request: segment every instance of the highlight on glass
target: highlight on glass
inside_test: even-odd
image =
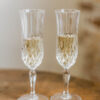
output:
[[[22,30],[22,46],[21,53],[22,59],[24,63],[27,67],[29,70],[30,87],[31,89],[30,93],[20,97],[20,98],[17,99],[20,100],[48,100],[48,98],[46,96],[40,95],[36,93],[35,92],[36,76],[37,78],[36,72],[37,71],[35,71],[38,66],[39,68],[39,66],[42,62],[44,55],[43,37],[44,20],[45,15],[45,11],[41,9],[25,9],[20,11],[21,24]]]
[[[56,58],[61,67],[64,69],[63,77],[64,81],[64,91],[62,93],[58,93],[51,97],[51,100],[81,100],[81,97],[77,96],[79,95],[70,94],[69,89],[69,85],[70,75],[69,70],[75,63],[77,58],[78,52],[78,28],[80,13],[80,11],[75,9],[60,9],[55,11],[56,15],[57,29],[56,46]]]

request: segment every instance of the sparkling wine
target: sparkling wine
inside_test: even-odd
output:
[[[43,55],[43,42],[42,38],[38,37],[34,37],[30,38],[25,38],[23,41],[22,56],[22,58],[26,66],[30,67],[28,68],[34,70],[36,68],[41,64],[43,57],[44,53]]]
[[[57,46],[56,53],[56,57],[60,65],[66,69],[68,69],[74,64],[77,57],[78,51],[78,44],[77,35],[73,34],[67,34],[65,35],[58,35],[57,38]]]

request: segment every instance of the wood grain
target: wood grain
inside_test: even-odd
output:
[[[28,71],[11,70],[7,71],[8,70],[4,71],[0,71],[0,100],[16,100],[18,97],[27,93],[29,93],[29,84],[28,75]],[[36,74],[38,74],[36,87],[36,91],[37,93],[45,95],[49,97],[53,95],[58,92],[62,92],[63,88],[63,84],[62,75],[51,73],[43,72],[39,72]],[[83,100],[99,100],[100,98],[100,85],[99,83],[95,83],[88,81],[80,79],[78,79],[73,77],[71,78],[70,87],[70,92],[73,93],[77,94],[81,96]]]

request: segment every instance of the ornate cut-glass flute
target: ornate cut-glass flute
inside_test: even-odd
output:
[[[63,80],[64,78],[65,90],[64,89],[63,93],[59,93],[51,97],[51,100],[81,100],[81,98],[79,96],[72,94],[69,93],[69,86],[70,74],[68,70],[70,68],[75,64],[78,53],[78,27],[79,21],[80,11],[75,9],[59,9],[61,10],[57,10],[55,11],[56,15],[57,29],[56,47],[56,58],[58,62],[62,67],[64,69]]]
[[[27,94],[17,99],[20,100],[48,100],[48,98],[42,95],[36,94],[35,91],[36,76],[36,72],[35,70],[41,63],[44,55],[43,38],[43,33],[44,21],[45,11],[40,9],[24,9],[26,10],[22,10],[21,9],[20,14],[22,29],[22,59],[24,63],[30,71],[29,72],[30,84],[31,90],[30,94]]]

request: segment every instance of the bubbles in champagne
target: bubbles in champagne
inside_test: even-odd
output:
[[[64,35],[58,35],[57,38],[56,56],[57,60],[62,67],[66,69],[69,69],[75,62],[77,57],[78,51],[78,44],[77,35],[75,34],[68,34]]]
[[[36,68],[41,64],[43,57],[43,42],[42,38],[38,37],[34,37],[30,38],[25,38],[23,41],[22,56],[22,58],[26,66],[30,67],[28,68],[34,70]]]

